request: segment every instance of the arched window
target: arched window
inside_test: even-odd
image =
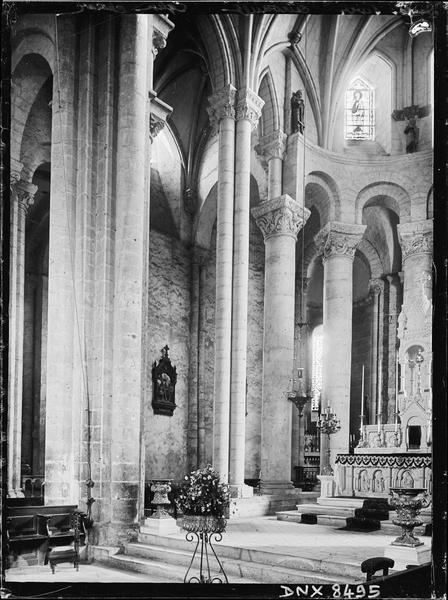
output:
[[[319,403],[322,386],[322,370],[323,348],[323,325],[319,325],[314,328],[312,335],[312,355],[311,384],[313,397],[312,398],[312,404],[311,409],[315,411],[319,410]]]
[[[345,123],[344,138],[350,140],[374,140],[374,91],[362,79],[357,78],[346,91],[345,102]]]

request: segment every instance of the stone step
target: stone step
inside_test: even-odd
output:
[[[310,504],[301,504],[296,506],[300,513],[322,514],[335,515],[339,515],[343,516],[350,517],[354,516],[355,507],[349,507],[341,505],[332,505]]]
[[[291,573],[285,572],[284,577],[291,575],[294,577],[288,581],[293,582],[299,575],[304,577],[303,581],[307,581],[304,574],[308,577],[312,575],[318,581],[343,581],[349,579],[354,582],[362,580],[359,563],[339,563],[306,556],[297,556],[287,555],[282,552],[273,552],[251,548],[236,547],[219,543],[214,546],[220,561],[233,560],[238,565],[245,564],[248,576],[263,582],[283,581],[281,573],[275,572],[272,579],[267,573],[273,568],[285,569]],[[160,553],[164,549],[186,551],[191,557],[194,547],[191,542],[171,536],[160,536],[150,533],[145,533],[143,526],[138,536],[139,544],[157,548]]]
[[[283,565],[264,564],[246,560],[236,560],[223,555],[221,548],[216,545],[215,549],[230,583],[237,583],[240,579],[247,583],[273,583],[279,581],[284,581],[288,583],[299,581],[314,583],[322,583],[335,580],[335,575],[329,577],[322,573],[313,570],[293,569],[287,568]],[[188,551],[164,548],[160,546],[154,546],[138,543],[128,544],[127,552],[134,560],[138,558],[151,562],[156,561],[171,565],[177,565],[181,567],[181,572],[185,575],[191,560],[194,549],[194,543]],[[211,573],[214,576],[219,576],[219,567],[210,552],[209,557]],[[191,576],[197,574],[200,562],[200,557],[198,552],[192,566]]]
[[[342,515],[338,515],[323,513],[319,514],[317,513],[317,524],[332,526],[338,528],[342,528],[346,526],[346,517]],[[398,536],[401,532],[401,528],[390,520],[380,521],[381,527],[378,533],[394,536]],[[296,511],[283,511],[276,513],[278,521],[279,520],[301,523],[301,518],[302,512]],[[422,526],[415,527],[414,532],[417,537],[425,534],[425,523]]]
[[[333,497],[326,497],[320,498],[320,496],[317,500],[317,504],[324,506],[330,506],[339,507],[341,506],[349,508],[362,508],[364,502],[364,498],[355,498]]]

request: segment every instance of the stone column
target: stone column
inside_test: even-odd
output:
[[[295,259],[295,246],[298,232],[309,216],[309,211],[289,196],[284,196],[264,202],[251,211],[264,236],[265,242],[265,293],[264,316],[263,365],[262,410],[261,488],[264,493],[284,492],[292,488],[291,477],[291,423],[292,407],[285,394],[290,388],[294,354]]]
[[[406,370],[405,355],[410,346],[419,345],[423,347],[422,382],[423,391],[430,389],[430,369],[432,346],[432,253],[433,242],[432,219],[398,225],[398,231],[402,249],[403,281],[403,305],[398,321],[398,336],[400,341],[399,356],[400,362]]]
[[[228,482],[229,460],[230,394],[231,336],[232,304],[232,278],[233,232],[234,183],[235,155],[235,99],[236,89],[229,85],[209,98],[210,106],[208,110],[211,121],[219,136],[218,167],[216,257],[216,297],[215,322],[214,406],[213,441],[213,464],[219,473],[222,481]]]
[[[199,468],[200,462],[200,449],[201,445],[200,434],[201,407],[199,400],[199,371],[201,359],[199,338],[200,332],[200,322],[201,286],[202,273],[207,250],[198,246],[194,246],[192,250],[190,299],[191,297],[190,326],[190,355],[189,388],[188,431],[188,466],[189,470]]]
[[[388,361],[387,404],[387,420],[385,417],[385,422],[390,423],[394,423],[396,384],[397,335],[398,313],[400,302],[400,287],[398,273],[393,273],[386,276],[388,284],[388,320],[387,324],[388,342]]]
[[[245,453],[246,370],[247,358],[247,320],[248,298],[249,240],[250,198],[250,176],[251,130],[256,127],[264,103],[254,92],[247,88],[238,90],[236,110],[235,169],[235,193],[233,254],[232,327],[231,376],[229,481],[234,488],[234,493],[239,496],[253,494],[253,488],[244,485]]]
[[[74,268],[76,205],[76,172],[77,138],[75,101],[77,85],[74,68],[77,52],[77,33],[75,19],[61,15],[57,18],[58,36],[58,67],[55,71],[53,82],[50,206],[49,227],[48,298],[48,328],[46,366],[45,459],[45,501],[49,504],[77,504],[79,500],[78,476],[75,471],[80,445],[80,431],[72,426],[79,415],[79,399],[74,400],[74,352],[79,353],[79,342],[77,330],[74,287],[75,273]],[[76,377],[82,376],[78,371]]]
[[[11,197],[10,220],[10,259],[9,337],[8,372],[8,421],[7,426],[8,442],[8,497],[23,497],[23,492],[21,488],[21,458],[22,424],[23,361],[24,331],[24,297],[25,275],[25,228],[26,214],[29,207],[34,201],[34,195],[38,187],[20,179],[21,164],[16,162],[11,167]]]
[[[373,296],[372,319],[372,349],[371,378],[372,384],[370,406],[370,424],[385,423],[383,412],[383,391],[384,387],[383,364],[383,339],[384,317],[384,305],[385,283],[381,278],[370,279],[369,285]]]
[[[282,130],[277,130],[263,137],[260,141],[259,147],[268,164],[268,199],[272,199],[278,197],[282,194],[282,178],[283,160],[286,147],[286,142],[287,136]]]
[[[366,227],[362,225],[349,224],[337,222],[330,222],[315,236],[315,241],[323,255],[324,275],[323,304],[323,325],[324,337],[323,370],[322,411],[328,406],[336,413],[341,425],[341,431],[330,436],[331,461],[333,465],[337,453],[347,453],[349,449],[351,360],[352,334],[353,262],[355,251]],[[327,455],[327,436],[323,434],[321,450],[321,471],[325,474]]]
[[[148,234],[147,219],[149,199],[146,176],[149,165],[147,161],[147,131],[145,126],[148,121],[148,86],[147,77],[150,52],[148,41],[148,23],[145,15],[125,15],[121,19],[119,65],[118,75],[120,82],[118,97],[115,236],[113,342],[114,348],[112,382],[111,446],[110,521],[108,529],[108,544],[118,545],[133,536],[133,532],[138,525],[138,514],[141,486],[141,449],[142,357],[143,305],[145,277],[145,238]]]

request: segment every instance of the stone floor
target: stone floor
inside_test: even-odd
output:
[[[377,532],[366,533],[345,531],[324,525],[309,525],[277,520],[276,516],[266,516],[249,519],[243,518],[232,519],[228,523],[227,530],[219,544],[254,550],[259,550],[289,556],[300,556],[315,561],[323,560],[339,563],[359,564],[367,558],[383,555],[385,547],[389,545],[395,537]],[[57,564],[55,575],[51,573],[49,566],[23,567],[6,570],[6,581],[40,581],[133,582],[150,581],[160,583],[170,581],[156,576],[113,569],[95,564],[81,564],[77,573],[71,564]],[[169,536],[185,539],[184,532],[180,531]],[[430,545],[430,538],[424,538],[425,545]],[[360,580],[364,580],[364,575],[360,573]]]

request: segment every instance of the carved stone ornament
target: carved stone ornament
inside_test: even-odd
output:
[[[334,256],[345,256],[348,258],[353,259],[357,247],[366,228],[365,225],[350,224],[338,222],[328,222],[314,238],[314,240],[322,255],[324,260]]]
[[[243,88],[239,90],[236,108],[236,120],[248,120],[251,124],[252,130],[256,127],[261,114],[261,110],[264,104],[264,102],[258,95],[248,88]]]
[[[263,202],[252,209],[252,214],[258,226],[262,231],[265,241],[275,235],[289,235],[295,239],[299,231],[306,222],[309,216],[310,212],[307,208],[303,207],[297,202],[292,199],[289,195],[285,194],[277,198]]]
[[[425,253],[432,254],[433,248],[433,242],[432,219],[418,222],[402,224],[398,226],[398,230],[402,252],[402,260],[404,261],[412,255]]]
[[[287,136],[282,130],[277,130],[261,138],[260,142],[257,146],[256,150],[265,157],[268,161],[272,158],[278,158],[283,159],[286,148],[286,144]]]
[[[235,118],[235,107],[236,89],[233,85],[228,85],[208,98],[210,106],[206,109],[209,116],[210,124],[212,128],[212,135],[216,135],[219,128],[219,122],[224,118]]]
[[[375,295],[378,295],[384,293],[385,285],[385,281],[379,278],[369,279],[369,288],[371,292]]]
[[[175,389],[177,378],[176,367],[172,366],[168,353],[169,348],[167,344],[161,351],[162,356],[158,363],[154,362],[152,370],[153,394],[152,406],[155,414],[172,416],[176,407],[175,400]]]
[[[34,204],[35,195],[38,189],[36,185],[28,183],[21,180],[17,181],[13,187],[13,192],[16,194],[19,205],[19,209],[20,208],[26,213],[30,207]]]
[[[149,125],[151,142],[153,142],[156,136],[161,132],[165,125],[168,118],[172,111],[172,107],[159,99],[154,91],[150,90],[149,95],[151,101],[151,105],[150,121]]]

